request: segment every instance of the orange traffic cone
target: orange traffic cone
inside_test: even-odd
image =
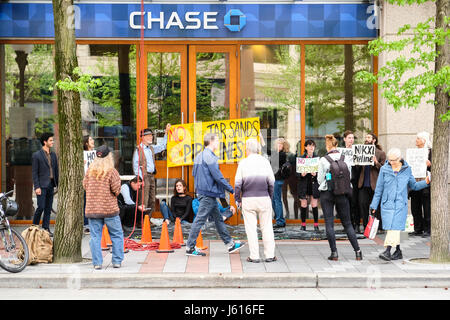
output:
[[[101,249],[104,250],[109,250],[109,248],[106,241],[105,229],[104,227],[102,231],[101,244]]]
[[[104,225],[104,229],[105,241],[107,245],[107,246],[111,247],[112,246],[112,242],[110,237],[109,232],[106,225]]]
[[[144,225],[142,229],[142,235],[141,239],[140,244],[148,244],[152,243],[152,237],[151,233],[150,220],[148,215],[145,215],[144,220]]]
[[[169,238],[169,234],[167,224],[166,222],[163,222],[162,228],[160,241],[159,243],[159,247],[156,251],[156,252],[161,253],[167,253],[174,252],[174,251],[171,247]]]
[[[203,240],[201,232],[201,229],[198,236],[198,237],[196,241],[196,247],[199,249],[204,250],[208,248],[209,247],[205,246],[204,247]]]
[[[182,246],[186,246],[185,245],[183,237],[181,225],[180,218],[177,217],[175,223],[175,225],[173,235],[173,243],[176,243]]]

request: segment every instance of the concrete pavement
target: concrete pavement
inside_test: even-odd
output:
[[[204,239],[207,257],[189,257],[185,255],[185,246],[170,253],[158,253],[154,250],[128,251],[120,269],[112,268],[110,251],[104,251],[103,270],[93,270],[89,246],[89,235],[84,235],[82,246],[83,262],[74,264],[41,264],[29,266],[20,274],[12,274],[0,269],[0,288],[57,288],[78,289],[101,288],[284,288],[447,288],[450,284],[450,265],[434,265],[415,262],[414,258],[428,258],[430,247],[429,238],[411,237],[402,240],[403,260],[386,262],[377,257],[384,250],[383,243],[384,234],[380,234],[374,240],[358,239],[363,255],[363,261],[356,261],[353,250],[348,240],[337,240],[339,261],[326,260],[330,252],[327,240],[310,241],[306,240],[276,240],[276,251],[277,261],[270,263],[250,263],[245,260],[249,255],[248,246],[233,254],[228,254],[222,241],[214,239]],[[263,256],[262,242],[260,243],[261,258]],[[288,226],[288,228],[299,228],[299,226]],[[153,235],[153,241],[160,240]]]

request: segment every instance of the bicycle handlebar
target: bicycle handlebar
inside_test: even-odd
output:
[[[0,193],[0,200],[4,200],[3,199],[8,197],[15,191],[13,190],[10,191],[6,193]]]

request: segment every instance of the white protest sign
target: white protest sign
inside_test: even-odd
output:
[[[318,157],[314,157],[316,158],[297,158],[296,172],[299,173],[313,173],[318,172],[319,166],[319,162],[320,158]]]
[[[353,164],[355,165],[359,165],[363,166],[368,165],[374,165],[373,157],[375,156],[375,145],[369,145],[363,144],[365,145],[354,145],[352,146],[353,156]]]
[[[94,160],[96,157],[96,151],[94,150],[92,151],[84,151],[84,172],[86,173],[89,166]]]
[[[426,148],[412,148],[406,150],[406,160],[407,162],[410,166],[412,170],[412,173],[415,178],[426,178],[427,171],[427,167],[426,162],[428,159],[428,149]]]
[[[345,156],[345,162],[349,163],[353,166],[354,165],[353,160],[353,149],[351,148],[344,148],[338,147],[337,149],[341,154]]]

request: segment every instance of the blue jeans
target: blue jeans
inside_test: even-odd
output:
[[[170,209],[167,205],[165,201],[161,201],[160,204],[160,210],[163,216],[164,220],[168,219],[172,221],[175,221],[176,217],[174,217]],[[183,224],[188,224],[190,223],[186,220],[181,220],[180,222]]]
[[[283,216],[282,192],[282,188],[284,181],[285,180],[275,180],[274,186],[274,190],[272,202],[272,206],[275,213],[275,216],[276,224],[280,226],[285,226],[285,220]]]
[[[52,207],[53,202],[54,186],[45,188],[41,188],[41,195],[37,195],[37,208],[34,215],[33,220],[33,224],[38,225],[40,224],[40,220],[43,212],[44,214],[42,228],[49,229],[50,222],[50,218]]]
[[[199,203],[198,211],[192,224],[190,233],[186,245],[188,250],[195,247],[197,238],[201,229],[206,222],[209,216],[212,218],[215,224],[217,230],[222,240],[227,246],[231,246],[234,242],[229,234],[220,212],[216,198],[210,197],[203,195],[198,195]]]
[[[101,246],[101,242],[103,227],[104,224],[106,224],[111,239],[112,245],[112,264],[119,264],[123,261],[124,257],[124,240],[122,227],[119,215],[113,217],[107,218],[94,218],[96,219],[89,218],[90,236],[91,238],[89,243],[92,255],[92,261],[94,266],[98,265],[102,265],[103,261],[102,251]]]

